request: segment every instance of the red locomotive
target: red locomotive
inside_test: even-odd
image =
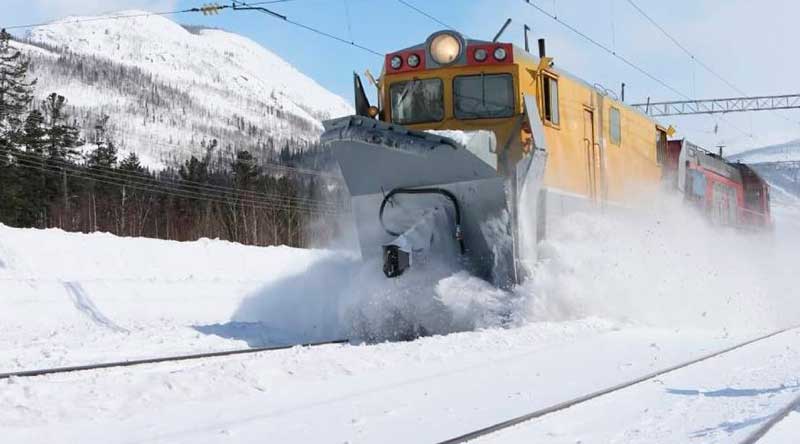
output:
[[[769,185],[747,164],[730,162],[721,156],[706,150],[684,139],[668,141],[665,172],[678,190],[683,193],[685,199],[703,211],[713,223],[743,228],[763,229],[771,227]]]

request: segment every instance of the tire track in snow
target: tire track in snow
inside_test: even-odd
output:
[[[64,282],[63,284],[74,304],[77,309],[88,317],[96,324],[109,329],[115,332],[124,333],[129,332],[115,323],[101,312],[88,295],[79,282]]]

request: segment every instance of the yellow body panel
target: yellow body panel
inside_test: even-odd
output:
[[[382,120],[391,121],[391,107],[389,103],[389,84],[412,79],[438,78],[443,80],[444,118],[441,122],[407,125],[414,130],[443,129],[466,130],[490,130],[496,132],[498,156],[507,145],[510,157],[514,162],[524,155],[526,134],[518,130],[523,109],[523,96],[536,96],[540,110],[544,109],[542,87],[545,74],[558,81],[559,125],[554,125],[544,119],[544,113],[540,111],[544,125],[544,136],[548,150],[545,184],[549,189],[585,197],[593,201],[623,203],[632,200],[642,189],[659,184],[662,174],[657,158],[657,130],[655,121],[615,100],[584,82],[557,69],[547,68],[547,64],[515,47],[513,64],[476,66],[455,66],[400,74],[382,75],[380,81],[381,101],[383,105]],[[517,101],[515,105],[516,115],[508,118],[460,120],[453,116],[453,77],[461,74],[482,74],[509,73],[513,75]],[[620,112],[620,140],[618,144],[612,143],[610,120],[612,106]]]

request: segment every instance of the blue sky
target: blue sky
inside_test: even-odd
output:
[[[794,22],[800,14],[800,2],[771,0],[763,1],[633,0],[703,62],[749,95],[800,93],[796,74],[800,68],[800,60],[793,55],[795,42],[800,41],[800,29]],[[508,16],[514,20],[503,40],[521,44],[523,23],[533,27],[533,38],[545,37],[557,65],[589,81],[617,91],[622,80],[627,84],[626,95],[629,102],[681,99],[677,95],[596,48],[519,0],[406,0],[471,37],[490,39]],[[740,95],[685,54],[639,14],[626,0],[531,0],[642,67],[690,97],[730,97]],[[255,12],[227,12],[207,18],[199,14],[181,14],[172,18],[182,23],[215,26],[247,36],[276,53],[332,91],[350,100],[352,95],[351,72],[362,72],[369,67],[377,76],[383,59]],[[418,43],[442,26],[394,0],[295,0],[269,6],[292,19],[385,53]],[[731,152],[800,137],[800,110],[789,111],[734,114],[719,118],[705,116],[664,119],[664,123],[676,126],[680,133],[705,146],[727,145]],[[0,26],[49,20],[67,15],[86,15],[133,8],[155,11],[189,8],[206,2],[193,0],[1,0],[7,7]]]

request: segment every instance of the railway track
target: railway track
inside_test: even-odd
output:
[[[261,347],[202,353],[168,356],[133,360],[119,361],[82,365],[20,371],[0,373],[0,380],[12,378],[17,378],[41,376],[45,375],[85,371],[119,367],[127,367],[148,364],[183,361],[246,354],[251,354],[290,349],[294,347],[314,347],[323,345],[340,344],[344,344],[350,342],[347,340],[328,341],[269,347]]]
[[[800,409],[800,396],[797,397],[774,415],[763,425],[742,441],[741,444],[754,444],[761,440],[772,428],[783,420],[793,411]]]
[[[747,346],[799,328],[799,325],[775,331],[697,358],[639,377],[629,381],[540,409],[497,423],[440,442],[437,444],[452,444],[463,443],[492,434],[534,419],[540,418],[633,386],[655,378],[737,350]],[[800,397],[776,415],[742,444],[752,444],[762,437],[776,424],[796,408],[800,408]]]

